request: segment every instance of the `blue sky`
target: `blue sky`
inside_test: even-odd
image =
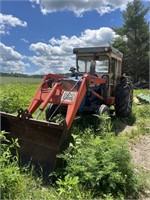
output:
[[[132,0],[104,0],[106,1],[98,0],[39,0],[14,0],[16,1],[1,0],[0,25],[0,32],[1,36],[0,47],[0,60],[1,72],[35,74],[58,73],[66,73],[71,66],[75,66],[75,55],[72,54],[73,48],[82,47],[106,45],[118,36],[112,29],[112,27],[121,27],[123,20],[121,12],[126,9],[127,2],[132,2]],[[147,6],[150,0],[144,0],[145,7]]]

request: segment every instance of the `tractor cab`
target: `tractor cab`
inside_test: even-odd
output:
[[[116,87],[118,78],[121,76],[121,70],[123,54],[118,50],[110,46],[106,46],[104,47],[93,47],[81,48],[77,48],[73,49],[73,53],[76,54],[76,67],[79,74],[85,74],[85,73],[99,77],[99,78],[103,78],[107,80],[108,92],[108,96],[113,96],[114,94],[114,88]]]

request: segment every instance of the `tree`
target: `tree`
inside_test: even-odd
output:
[[[123,36],[123,33],[118,33],[118,30],[115,30],[120,36],[115,39],[113,45],[112,43],[113,47],[114,47],[120,50],[123,54],[122,69],[122,73],[127,75],[132,76],[130,72],[130,70],[129,66],[130,66],[128,58],[128,53],[129,55],[127,45],[127,40],[126,36]]]
[[[141,78],[147,80],[148,80],[149,76],[149,61],[148,57],[149,49],[149,29],[148,22],[146,22],[145,18],[144,18],[148,11],[148,7],[146,9],[140,0],[134,0],[133,2],[129,2],[127,5],[127,10],[122,13],[124,21],[123,27],[122,27],[115,31],[120,34],[122,37],[118,38],[115,40],[113,45],[119,49],[120,50],[122,49],[124,54],[123,71],[129,74],[133,77],[134,81],[135,82],[139,80]],[[125,38],[126,36],[126,42],[124,38]],[[117,45],[121,45],[120,47]]]

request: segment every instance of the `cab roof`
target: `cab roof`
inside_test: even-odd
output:
[[[97,47],[93,47],[79,48],[74,48],[73,51],[74,54],[80,54],[84,53],[82,54],[87,53],[91,54],[98,53],[112,53],[121,58],[123,57],[123,55],[119,50],[114,48],[115,47],[109,46],[101,46]]]

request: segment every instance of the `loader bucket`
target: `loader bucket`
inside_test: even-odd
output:
[[[32,119],[33,118],[27,119],[21,119],[14,115],[2,112],[1,113],[1,130],[5,130],[5,131],[10,133],[8,138],[18,138],[19,143],[20,147],[18,150],[20,163],[23,164],[30,162],[36,166],[37,167],[41,166],[43,168],[43,172],[49,173],[53,171],[56,167],[58,167],[61,162],[60,161],[57,157],[57,154],[61,152],[66,149],[69,144],[70,139],[71,137],[63,125],[59,125],[55,123],[51,123],[49,122]]]

